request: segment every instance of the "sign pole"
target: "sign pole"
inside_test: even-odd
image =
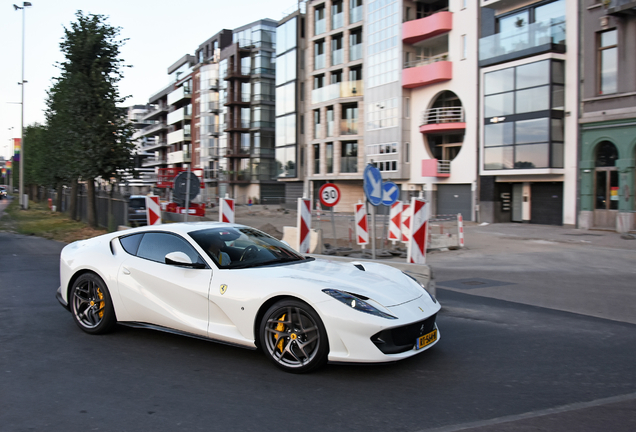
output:
[[[375,216],[376,212],[375,210],[375,206],[372,205],[371,208],[372,214],[371,212],[371,216],[372,222],[371,220],[372,230],[372,259],[376,259],[376,223]]]
[[[334,217],[334,210],[333,205],[331,208],[330,206],[331,221],[333,233],[333,238],[335,243],[335,247],[337,247],[337,240],[335,224]]]
[[[188,222],[188,215],[190,200],[190,173],[191,173],[190,169],[190,165],[188,165],[187,177],[186,182],[186,198],[185,203],[186,207],[185,212],[184,222]]]

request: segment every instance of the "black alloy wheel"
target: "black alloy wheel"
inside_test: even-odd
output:
[[[116,323],[116,319],[111,298],[106,285],[101,278],[94,274],[90,273],[85,273],[78,278],[73,285],[70,292],[70,300],[71,310],[75,323],[84,331],[90,334],[103,334],[112,330]]]
[[[306,373],[321,367],[327,362],[328,348],[328,342],[324,326],[319,316],[310,306],[303,302],[296,300],[290,299],[277,302],[265,313],[260,326],[260,344],[266,356],[278,367],[288,372],[295,373]]]

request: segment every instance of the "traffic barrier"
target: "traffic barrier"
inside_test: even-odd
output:
[[[457,214],[458,233],[459,243],[459,247],[462,248],[464,247],[464,239],[463,218],[461,214],[461,213]]]
[[[161,216],[161,206],[159,200],[159,196],[151,195],[146,197],[146,207],[147,225],[158,225],[162,223]]]
[[[403,202],[403,206],[401,216],[401,229],[402,235],[401,242],[408,244],[410,240],[411,234],[411,209],[410,204],[404,203]]]
[[[360,244],[363,249],[365,245],[369,243],[369,236],[367,218],[366,205],[362,203],[354,204],[355,214],[356,241],[359,246]]]
[[[428,239],[428,232],[429,206],[425,200],[418,198],[412,198],[411,207],[413,214],[411,221],[411,230],[412,234],[407,253],[407,262],[414,264],[426,264],[426,251]]]
[[[311,200],[303,198],[298,198],[298,224],[297,222],[298,230],[298,252],[302,254],[310,253],[310,242],[311,220]]]
[[[227,193],[225,198],[220,198],[219,209],[219,221],[221,222],[234,223],[235,219],[235,212],[234,199],[229,198],[229,194],[228,196]]]
[[[401,240],[402,210],[402,201],[396,201],[391,207],[390,212],[389,227],[388,236],[388,240],[392,240],[395,245],[395,241],[396,242]]]

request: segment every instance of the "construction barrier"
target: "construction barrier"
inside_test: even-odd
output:
[[[404,203],[403,206],[401,216],[401,229],[402,237],[401,242],[408,244],[410,240],[411,234],[411,209],[410,204]]]
[[[235,212],[234,199],[230,199],[228,195],[224,198],[219,198],[220,201],[219,206],[219,222],[234,223],[235,219]]]
[[[146,197],[146,207],[147,225],[158,225],[162,223],[161,214],[161,206],[159,200],[159,196],[151,195]]]
[[[412,198],[411,203],[411,207],[413,214],[411,221],[411,238],[407,253],[407,263],[418,264],[426,264],[426,252],[428,240],[429,205],[425,200],[418,198]]]
[[[298,252],[302,254],[310,253],[310,241],[311,219],[311,200],[303,198],[298,198],[298,224],[297,222],[298,230]]]
[[[459,243],[459,247],[462,248],[464,247],[464,237],[463,222],[463,218],[460,212],[457,216],[458,232]]]
[[[369,236],[367,218],[366,205],[362,203],[354,204],[355,214],[355,220],[356,240],[357,244],[362,246],[362,248],[369,243]]]
[[[401,201],[397,201],[391,206],[390,213],[389,225],[388,234],[388,240],[395,242],[401,241],[402,232],[401,234],[402,224],[402,210],[403,206]]]

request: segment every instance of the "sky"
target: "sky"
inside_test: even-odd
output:
[[[120,37],[129,39],[120,52],[125,63],[133,67],[124,69],[124,77],[119,84],[120,95],[131,95],[125,105],[146,104],[149,97],[161,90],[168,84],[167,68],[186,54],[194,55],[196,48],[223,28],[233,29],[263,18],[279,20],[295,8],[298,0],[189,0],[185,2],[162,0],[31,0],[32,6],[25,9],[25,65],[24,126],[44,122],[46,91],[52,86],[52,78],[60,74],[55,64],[64,60],[59,48],[64,31],[75,19],[75,13],[80,10],[87,14],[100,14],[108,17],[108,24],[122,28]],[[22,10],[15,11],[12,0],[0,0],[0,88],[0,155],[9,158],[12,150],[12,138],[20,138],[21,65],[22,59]],[[20,7],[23,2],[15,2]]]

